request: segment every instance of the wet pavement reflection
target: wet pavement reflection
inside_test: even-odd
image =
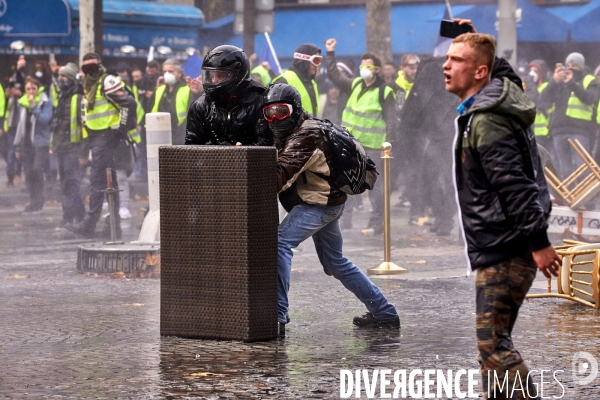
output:
[[[440,240],[422,228],[406,228],[404,211],[398,211],[393,252],[396,262],[423,277],[412,280],[372,278],[399,311],[402,327],[400,331],[356,329],[351,322],[353,316],[364,313],[363,307],[338,281],[324,274],[310,240],[302,245],[294,256],[290,297],[292,322],[288,326],[286,339],[254,343],[183,339],[159,336],[160,305],[160,282],[156,279],[135,279],[80,275],[75,272],[76,244],[85,242],[56,227],[60,218],[60,207],[50,205],[40,216],[23,218],[15,209],[0,208],[0,398],[58,398],[79,399],[96,398],[187,399],[285,399],[340,398],[340,369],[477,369],[474,321],[474,277],[435,278],[443,271],[464,270],[464,257],[456,236]],[[514,342],[531,369],[564,370],[558,375],[565,388],[564,399],[600,399],[599,377],[589,386],[575,384],[571,373],[573,354],[584,350],[600,358],[600,314],[593,309],[559,299],[534,299],[524,304],[514,332]],[[379,237],[363,238],[359,232],[349,231],[345,233],[346,254],[364,270],[379,263],[383,254]],[[137,212],[125,232],[128,240],[135,238],[144,213]],[[548,386],[545,396],[560,396],[560,386]],[[144,203],[136,202],[132,208],[140,209]]]

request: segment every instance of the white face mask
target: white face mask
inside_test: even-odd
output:
[[[174,85],[176,82],[176,76],[173,74],[169,72],[165,72],[167,73],[164,73],[164,78],[165,84],[170,85]]]
[[[529,75],[533,78],[534,82],[537,82],[538,81],[538,77],[537,73],[533,70],[532,69],[529,73]]]
[[[39,79],[43,77],[43,72],[41,71],[36,71],[35,74],[35,76]]]
[[[366,82],[368,82],[372,80],[373,78],[373,72],[370,70],[366,68],[361,68],[360,71],[360,75],[362,79]]]

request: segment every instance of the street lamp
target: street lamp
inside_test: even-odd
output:
[[[130,54],[135,52],[136,50],[136,48],[134,46],[130,45],[124,45],[120,47],[121,52],[122,52],[126,54]]]
[[[158,46],[156,50],[159,54],[165,55],[170,54],[172,53],[172,49],[170,47],[166,46]]]
[[[16,40],[18,41],[14,41],[10,44],[10,48],[13,50],[22,50],[25,46],[25,42],[21,40]]]

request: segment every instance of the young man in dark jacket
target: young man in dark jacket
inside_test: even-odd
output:
[[[460,114],[456,121],[455,157],[454,178],[470,267],[476,271],[477,342],[485,397],[496,398],[504,389],[492,385],[497,381],[502,382],[508,374],[508,391],[515,386],[528,389],[526,398],[537,397],[531,382],[525,382],[529,370],[520,355],[513,347],[511,334],[520,307],[532,283],[538,268],[548,277],[557,274],[559,258],[547,237],[548,218],[551,207],[534,137],[530,127],[536,116],[535,105],[525,95],[522,89],[506,78],[490,80],[495,51],[495,40],[489,35],[470,33],[457,37],[449,49],[444,67],[446,90],[458,96],[462,102],[457,110]],[[522,382],[515,382],[518,375]]]
[[[73,63],[69,63],[59,69],[58,86],[60,90],[58,98],[58,103],[53,116],[52,125],[52,131],[51,150],[57,158],[62,193],[61,198],[63,213],[63,217],[60,223],[63,227],[68,223],[79,222],[84,218],[86,210],[80,193],[81,175],[80,164],[87,162],[87,150],[82,140],[81,117],[81,105],[83,94],[83,89],[77,78],[79,67]]]
[[[259,83],[250,78],[250,66],[248,58],[242,49],[229,45],[222,45],[213,49],[205,56],[202,67],[202,79],[205,93],[190,106],[187,121],[185,145],[204,145],[208,144],[217,145],[272,145],[272,135],[262,116],[263,95],[266,89]]]
[[[277,176],[279,199],[288,214],[280,224],[278,231],[278,318],[281,336],[285,331],[285,324],[289,322],[288,313],[288,294],[290,282],[292,250],[309,237],[313,238],[318,256],[326,274],[334,276],[366,306],[368,311],[364,316],[355,317],[352,322],[359,327],[397,329],[401,326],[395,306],[391,305],[380,291],[353,263],[342,255],[343,240],[339,223],[347,197],[345,193],[331,185],[324,177],[331,175],[333,155],[323,131],[326,127],[320,120],[312,119],[302,107],[300,94],[294,87],[284,84],[274,84],[267,92],[264,109],[264,115],[275,137],[275,144],[278,149]]]

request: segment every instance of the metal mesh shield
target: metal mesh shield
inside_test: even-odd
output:
[[[159,148],[160,182],[161,266],[161,307],[160,334],[196,338],[254,341],[277,338],[277,235],[278,217],[276,193],[276,149],[268,147],[181,146],[167,146]]]

